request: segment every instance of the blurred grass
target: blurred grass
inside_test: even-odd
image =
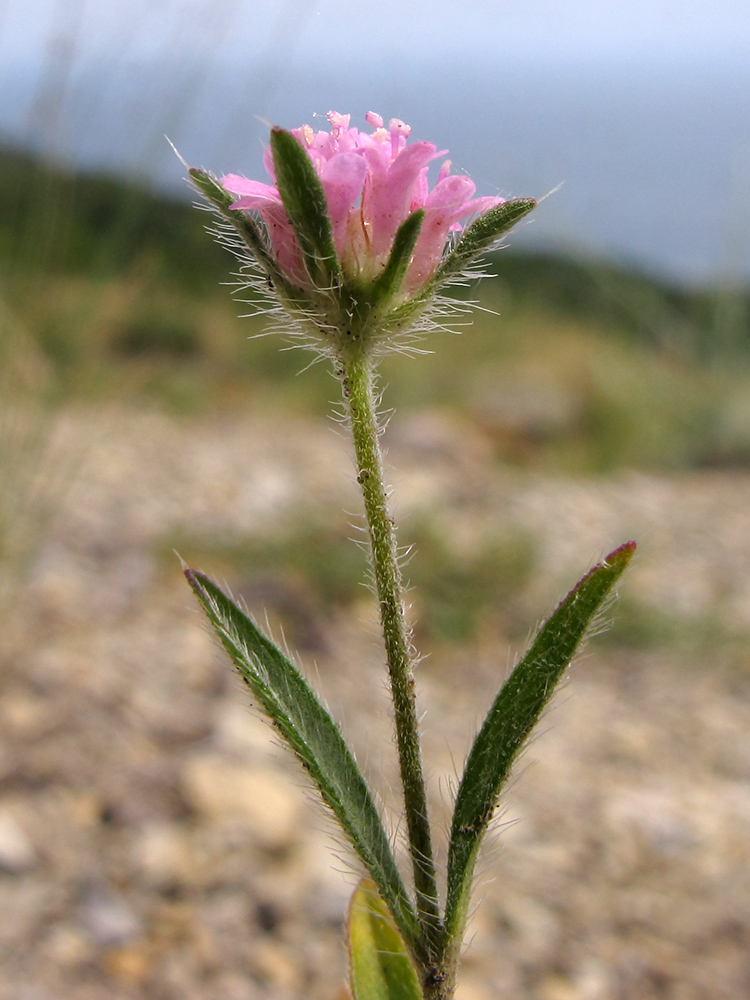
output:
[[[308,368],[308,355],[281,350],[278,336],[249,339],[263,331],[262,319],[236,319],[244,310],[221,284],[229,281],[234,261],[202,231],[209,218],[184,203],[165,200],[139,185],[100,176],[76,175],[8,149],[0,156],[0,313],[3,372],[0,526],[7,566],[27,561],[63,488],[53,476],[23,544],[10,545],[11,530],[38,485],[56,415],[71,406],[150,402],[178,416],[236,409],[326,416],[339,391],[323,364]],[[477,425],[498,461],[557,473],[602,474],[626,466],[654,471],[749,465],[750,456],[750,295],[743,289],[683,290],[603,263],[502,251],[489,262],[494,277],[461,295],[478,295],[481,308],[459,337],[441,333],[423,346],[433,352],[415,359],[390,358],[383,361],[384,405],[402,414],[425,407],[456,415]],[[250,570],[264,602],[277,609],[296,645],[316,645],[315,620],[355,601],[365,562],[344,524],[328,522],[264,543],[240,539],[214,548],[206,562],[235,578]],[[451,553],[435,524],[409,526],[420,555],[410,568],[424,640],[464,643],[492,621],[492,608],[505,605],[504,619],[488,626],[512,635],[525,618],[513,612],[535,567],[534,540],[495,538],[473,559]],[[633,614],[633,635],[669,635],[669,625]],[[203,561],[198,540],[170,540],[185,556]]]
[[[173,567],[175,550],[192,566],[211,566],[213,575],[229,581],[235,597],[241,598],[260,619],[267,612],[283,629],[286,638],[294,649],[317,649],[323,642],[321,624],[333,621],[340,612],[350,611],[366,596],[367,560],[364,550],[353,543],[351,524],[336,510],[328,520],[311,521],[309,516],[284,532],[270,537],[236,537],[207,547],[205,538],[171,536],[163,543],[163,564]],[[416,638],[419,645],[464,644],[474,640],[479,633],[523,638],[529,627],[522,598],[536,568],[536,547],[530,535],[497,535],[484,539],[481,551],[468,554],[452,550],[440,525],[424,518],[408,522],[409,543],[418,556],[405,567],[416,630]]]
[[[497,313],[478,312],[461,337],[439,334],[423,346],[435,352],[414,362],[390,358],[383,366],[387,405],[403,411],[431,405],[461,411],[486,429],[501,460],[565,470],[603,472],[624,465],[658,470],[750,462],[750,406],[747,402],[750,371],[750,294],[740,289],[693,291],[668,287],[645,275],[623,271],[601,263],[503,251],[490,262],[496,276],[479,286],[480,305]],[[140,186],[104,177],[70,174],[7,149],[0,158],[0,287],[4,306],[28,331],[59,398],[109,398],[112,393],[145,396],[179,413],[246,405],[325,413],[337,390],[321,364],[296,377],[309,359],[296,351],[279,351],[279,338],[249,339],[262,331],[262,319],[236,320],[243,309],[220,283],[229,281],[233,262],[202,230],[208,218],[182,203],[166,201]]]

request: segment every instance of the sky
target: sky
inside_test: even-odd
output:
[[[34,58],[49,46],[52,34],[78,26],[76,44],[91,55],[122,55],[125,49],[133,58],[160,59],[170,47],[184,57],[199,56],[218,41],[228,58],[242,58],[269,48],[291,47],[296,59],[335,61],[377,60],[386,72],[390,61],[428,54],[448,56],[477,51],[502,59],[527,54],[590,59],[649,55],[660,59],[743,56],[750,40],[750,4],[745,0],[535,0],[430,0],[363,0],[177,0],[5,0],[0,6],[0,31],[6,42],[3,58]]]
[[[454,164],[477,180],[481,194],[543,194],[563,185],[536,218],[530,237],[630,259],[688,280],[714,276],[726,266],[750,276],[750,172],[750,2],[746,0],[462,0],[196,0],[0,0],[0,138],[80,165],[125,171],[182,191],[179,166],[163,137],[167,133],[190,162],[228,172],[257,173],[268,120],[291,128],[335,108],[361,121],[367,109],[409,121],[416,136],[450,148]]]

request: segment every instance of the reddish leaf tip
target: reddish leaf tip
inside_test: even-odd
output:
[[[635,540],[631,540],[622,544],[605,557],[604,563],[608,563],[621,557],[626,557],[629,559],[637,549],[637,544]]]
[[[185,578],[194,591],[203,590],[203,574],[191,568],[187,568],[183,570]]]

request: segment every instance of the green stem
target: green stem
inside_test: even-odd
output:
[[[340,356],[338,370],[352,433],[371,546],[373,572],[381,619],[393,702],[397,743],[418,914],[426,953],[424,957],[427,973],[440,949],[443,928],[440,914],[419,736],[414,688],[413,666],[415,655],[410,641],[404,608],[402,580],[398,561],[394,523],[388,508],[388,496],[384,482],[382,453],[379,440],[381,431],[376,414],[373,363],[364,350],[353,347],[351,351]]]

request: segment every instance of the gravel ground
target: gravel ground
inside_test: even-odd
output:
[[[338,1000],[345,996],[342,922],[355,874],[291,761],[249,710],[247,697],[204,630],[175,563],[164,561],[164,544],[187,533],[210,546],[237,536],[274,532],[324,509],[358,509],[347,445],[324,425],[243,418],[183,423],[150,412],[112,414],[35,559],[27,585],[1,641],[0,714],[0,1000]],[[593,481],[508,472],[493,462],[490,444],[474,429],[425,413],[394,424],[389,445],[401,519],[425,513],[446,527],[458,552],[469,552],[500,526],[513,526],[537,538],[538,565],[524,596],[531,626],[597,557],[632,536],[641,552],[625,583],[631,599],[684,623],[687,635],[712,627],[725,638],[710,658],[705,642],[665,644],[637,651],[595,641],[576,667],[516,773],[495,838],[482,863],[482,905],[475,915],[460,988],[460,1000],[699,1000],[750,996],[750,671],[744,658],[750,626],[750,474],[705,473],[666,478],[630,473]],[[364,597],[354,621],[333,614],[302,657],[385,800],[393,806],[396,778],[388,744],[389,717],[370,604]],[[449,792],[473,731],[516,651],[486,635],[469,651],[437,650],[420,668],[419,686],[435,818],[446,829]],[[68,433],[90,436],[98,415],[68,420]]]

